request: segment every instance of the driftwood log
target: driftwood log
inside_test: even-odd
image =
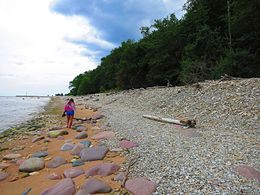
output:
[[[196,120],[192,119],[193,120],[180,120],[172,118],[164,118],[155,116],[147,115],[143,115],[143,117],[149,119],[161,122],[171,123],[173,124],[177,124],[183,126],[191,127],[195,127],[196,123]]]

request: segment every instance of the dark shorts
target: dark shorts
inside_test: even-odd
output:
[[[66,115],[69,116],[73,116],[74,115],[74,111],[66,111]]]

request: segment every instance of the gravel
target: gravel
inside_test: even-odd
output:
[[[98,107],[105,116],[102,122],[106,129],[116,132],[116,137],[102,142],[111,149],[118,147],[120,139],[126,138],[140,145],[124,152],[128,159],[139,156],[138,160],[130,170],[129,177],[144,176],[158,184],[156,194],[183,194],[187,193],[196,194],[260,194],[260,187],[259,182],[247,179],[235,172],[235,166],[243,164],[260,170],[260,148],[259,144],[260,133],[259,129],[260,125],[259,119],[260,103],[260,78],[252,78],[227,81],[208,81],[194,85],[177,87],[159,87],[130,90],[114,93],[107,93],[90,95],[77,98],[77,102],[92,107]],[[158,122],[143,118],[143,114],[182,119],[195,119],[197,124],[195,129],[184,129],[177,125]]]

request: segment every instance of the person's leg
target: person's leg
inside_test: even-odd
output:
[[[71,116],[67,115],[67,128],[69,128],[69,125],[70,117]]]
[[[72,115],[71,114],[69,121],[69,128],[73,127],[72,126],[74,116]]]

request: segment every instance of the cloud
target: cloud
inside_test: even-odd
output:
[[[52,11],[60,13],[66,15],[78,15],[87,18],[92,26],[95,26],[101,33],[103,38],[111,42],[118,44],[128,39],[139,39],[141,35],[139,29],[142,26],[147,25],[151,25],[155,19],[163,18],[175,11],[179,19],[183,13],[182,11],[182,7],[186,0],[142,0],[144,1],[136,0],[126,0],[122,1],[116,0],[100,0],[96,1],[90,0],[56,0],[52,5]]]
[[[87,18],[79,16],[67,16],[50,11],[50,0],[39,1],[31,0],[7,0],[0,0],[0,83],[0,95],[14,95],[28,90],[28,93],[47,94],[53,94],[59,92],[68,92],[68,88],[69,82],[77,75],[90,69],[94,69],[98,64],[99,53],[84,45],[75,44],[73,41],[84,41],[97,45],[100,49],[104,48],[105,50],[112,49],[115,45],[101,38],[101,33],[90,24]],[[9,75],[16,75],[14,77]]]

